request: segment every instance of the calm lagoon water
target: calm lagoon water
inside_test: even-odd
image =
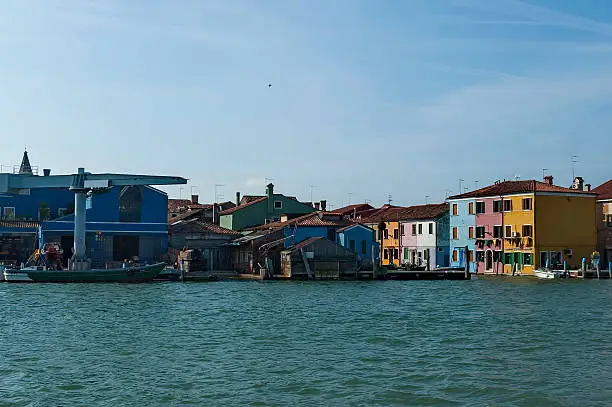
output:
[[[0,284],[0,406],[315,406],[394,406],[415,405],[438,406],[579,406],[612,405],[612,281],[534,281],[518,277],[466,281],[350,282],[266,282],[160,283],[133,285],[90,285]]]

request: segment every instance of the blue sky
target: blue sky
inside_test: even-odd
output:
[[[187,188],[165,188],[174,198],[195,191],[206,201],[212,200],[215,183],[223,199],[233,199],[235,192],[263,193],[266,178],[273,178],[277,191],[309,200],[312,188],[314,199],[327,199],[334,206],[366,201],[381,205],[390,192],[396,205],[441,201],[447,193],[458,193],[460,178],[464,187],[482,186],[499,179],[540,178],[545,167],[560,185],[569,185],[572,171],[571,156],[577,154],[576,173],[595,186],[611,177],[612,135],[612,8],[607,0],[403,0],[391,1],[246,0],[202,1],[105,0],[73,1],[0,0],[0,119],[3,145],[0,165],[17,164],[26,145],[34,165],[52,168],[54,173],[73,172],[81,165],[88,170],[178,175],[191,179]]]

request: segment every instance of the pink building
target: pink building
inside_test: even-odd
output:
[[[503,263],[502,259],[503,249],[503,223],[501,198],[483,198],[475,201],[473,210],[476,216],[476,225],[473,231],[468,231],[476,240],[476,266],[478,272],[493,273],[503,273]]]

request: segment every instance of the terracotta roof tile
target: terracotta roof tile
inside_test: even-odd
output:
[[[223,235],[227,235],[238,236],[242,234],[239,232],[224,228],[212,223],[206,222],[196,219],[190,219],[192,220],[181,221],[173,223],[170,226],[171,231],[177,231],[184,227],[190,227],[190,232],[207,233],[211,233]]]
[[[353,215],[354,213],[359,214],[369,210],[375,209],[372,206],[366,203],[362,203],[360,204],[356,204],[350,205],[340,208],[335,209],[331,212],[341,214],[345,216]]]
[[[330,227],[343,227],[353,223],[342,216],[342,215],[332,212],[312,212],[312,213],[304,215],[285,221],[280,221],[256,227],[260,230],[283,228],[289,226],[313,227],[317,226]]]
[[[211,208],[213,204],[194,204],[191,200],[185,199],[168,199],[168,211],[174,213],[185,211],[191,209],[204,209]]]
[[[540,192],[573,193],[578,194],[593,195],[593,192],[577,190],[549,184],[547,183],[534,180],[523,180],[521,181],[507,181],[501,182],[473,191],[462,194],[449,197],[450,200],[457,199],[488,197],[515,194]]]
[[[442,203],[440,204],[433,204],[413,206],[405,208],[397,213],[398,220],[419,220],[434,219],[439,217],[449,212],[449,203]]]
[[[605,200],[612,199],[612,180],[610,180],[605,183],[594,189],[592,192],[598,194],[598,199],[603,200]]]

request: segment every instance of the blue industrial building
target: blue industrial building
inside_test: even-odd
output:
[[[166,193],[146,185],[119,185],[100,189],[101,193],[89,194],[86,206],[85,243],[87,257],[91,259],[92,266],[103,267],[112,263],[135,258],[141,262],[152,262],[161,259],[168,251],[168,231],[167,218],[168,198]],[[0,260],[22,262],[38,247],[45,243],[56,243],[63,249],[64,267],[73,253],[74,239],[75,193],[68,188],[16,188],[8,186],[31,183],[44,184],[44,176],[51,178],[49,170],[44,170],[44,175],[38,176],[36,171],[31,167],[27,153],[24,153],[21,166],[14,174],[0,173],[0,213],[2,217],[0,224]]]

